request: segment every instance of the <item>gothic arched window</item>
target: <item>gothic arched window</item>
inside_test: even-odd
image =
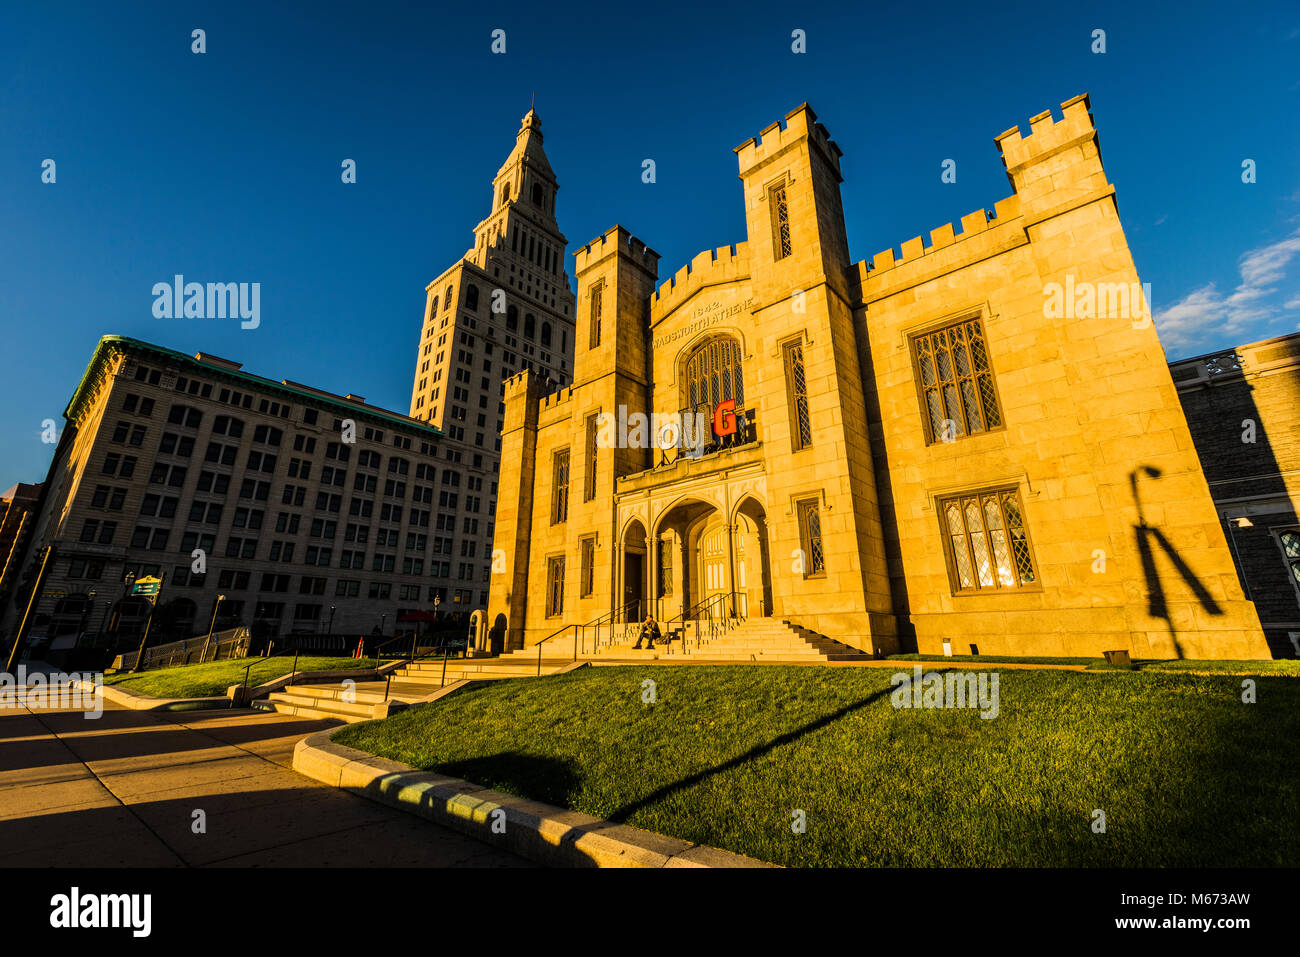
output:
[[[546,322],[542,323],[541,338],[541,345],[544,347],[551,347],[552,333],[550,324]]]
[[[533,314],[529,313],[525,315],[524,324],[524,336],[531,339],[535,336],[535,318]]]
[[[719,336],[710,339],[695,348],[686,360],[683,377],[685,408],[710,414],[719,403],[734,398],[737,410],[744,407],[743,375],[740,345],[730,336]]]

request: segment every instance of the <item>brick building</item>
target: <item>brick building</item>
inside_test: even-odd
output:
[[[567,625],[655,612],[662,621],[718,614],[781,619],[863,650],[1056,655],[1093,655],[1125,648],[1135,657],[1246,658],[1268,655],[1254,605],[1246,601],[1120,226],[1114,188],[1106,177],[1086,96],[1032,118],[1028,136],[1015,127],[995,138],[1014,192],[988,213],[983,209],[864,262],[849,256],[840,192],[841,152],[805,104],[736,148],[747,227],[746,242],[707,250],[662,282],[656,252],[618,226],[575,252],[577,336],[572,385],[558,389],[528,369],[508,379],[489,620],[499,646],[530,646]]]
[[[0,630],[13,636],[45,544],[57,547],[30,634],[48,637],[99,629],[120,614],[120,634],[139,637],[148,609],[144,599],[124,599],[124,574],[163,576],[163,594],[150,632],[159,641],[205,633],[220,594],[217,628],[248,624],[257,633],[373,634],[381,625],[390,637],[403,610],[424,609],[462,618],[486,604],[495,465],[482,450],[451,439],[429,424],[370,405],[360,395],[341,396],[288,380],[276,381],[249,374],[238,363],[202,353],[190,356],[138,340],[108,335],[101,340],[70,402],[22,567],[28,590],[0,611]]]
[[[1254,601],[1274,657],[1296,657],[1300,652],[1300,470],[1300,334],[1293,334],[1171,364],[1171,372],[1217,509],[1238,566],[1245,594]]]

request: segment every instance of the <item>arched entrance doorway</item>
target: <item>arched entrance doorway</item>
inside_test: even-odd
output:
[[[621,618],[625,621],[640,621],[646,615],[645,600],[648,595],[647,578],[647,539],[645,529],[639,520],[633,519],[624,530],[621,552],[623,557],[621,582],[622,596],[619,605],[622,612]]]
[[[738,613],[745,617],[767,617],[773,613],[771,571],[771,561],[766,513],[762,505],[752,497],[746,497],[735,511],[736,586]]]
[[[659,551],[657,587],[662,598],[660,615],[667,619],[684,613],[698,618],[706,606],[712,613],[756,618],[772,613],[770,561],[765,510],[757,501],[748,497],[732,514],[730,523],[715,505],[697,499],[679,502],[661,516],[654,535]]]

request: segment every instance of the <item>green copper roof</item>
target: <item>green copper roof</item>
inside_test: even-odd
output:
[[[209,378],[245,384],[264,392],[280,394],[312,407],[335,410],[354,418],[364,418],[399,426],[404,429],[425,434],[435,441],[446,437],[439,429],[406,416],[347,400],[342,397],[333,398],[291,385],[201,361],[195,357],[130,337],[108,335],[101,338],[86,370],[63,414],[66,419],[73,420],[78,416],[108,364],[108,360],[115,351],[142,354],[170,362]]]

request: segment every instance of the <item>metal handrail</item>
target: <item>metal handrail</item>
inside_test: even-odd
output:
[[[440,688],[445,687],[446,663],[449,656],[450,647],[445,645],[440,649],[431,650],[421,655],[404,659],[393,659],[398,662],[404,660],[409,664],[434,656],[441,651],[443,658],[443,666],[440,684]],[[393,673],[391,670],[386,676],[384,701],[388,701]],[[377,658],[376,671],[380,666]]]
[[[690,608],[666,622],[664,629],[665,634],[671,631],[671,627],[674,622],[681,621],[682,629],[683,655],[687,652],[687,623],[696,622],[696,649],[699,650],[701,639],[700,621],[707,621],[709,628],[709,639],[717,638],[720,633],[731,629],[741,618],[731,609],[726,608],[725,604],[731,596],[727,593],[720,593],[701,600]],[[720,610],[724,614],[715,614]]]

